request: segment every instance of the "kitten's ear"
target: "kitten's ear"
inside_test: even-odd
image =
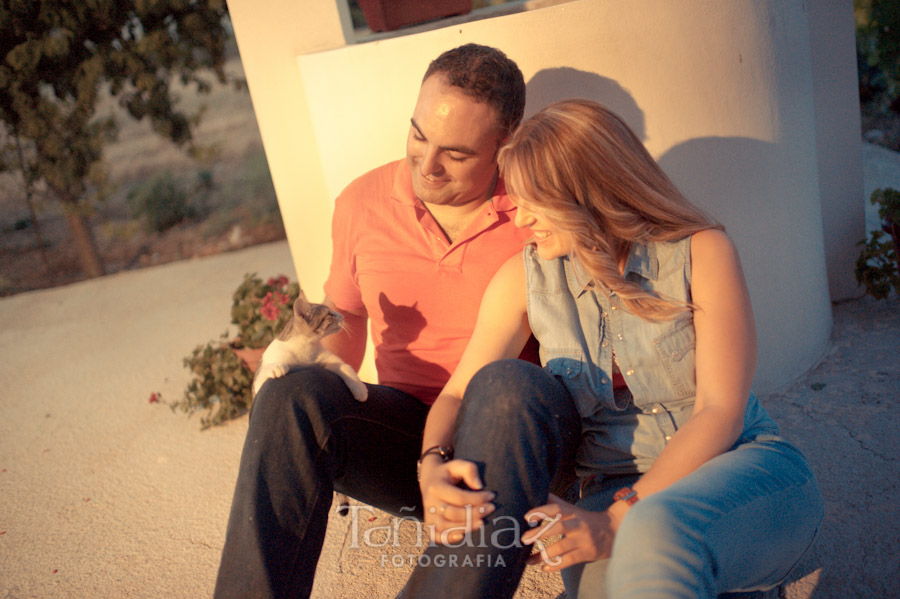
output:
[[[302,290],[301,290],[293,305],[293,310],[295,315],[305,320],[308,318],[309,312],[309,304]]]

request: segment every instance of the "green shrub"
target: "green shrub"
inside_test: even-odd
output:
[[[189,414],[202,409],[207,410],[207,416],[201,418],[201,426],[205,428],[223,423],[244,413],[251,404],[253,373],[243,365],[228,343],[226,332],[221,342],[212,342],[196,347],[190,356],[184,358],[184,364],[193,375],[182,400],[171,405],[173,410],[178,409]]]
[[[196,212],[189,203],[185,188],[168,173],[164,173],[142,183],[131,191],[128,195],[128,201],[133,217],[145,219],[148,230],[162,232],[187,219],[196,216]]]
[[[900,263],[896,241],[896,237],[885,233],[892,229],[895,236],[900,226],[900,191],[890,188],[874,190],[870,199],[871,203],[879,207],[878,212],[883,224],[882,230],[872,231],[867,239],[861,240],[857,245],[864,246],[856,262],[855,273],[857,282],[865,287],[867,293],[878,299],[884,299],[890,294],[891,289],[900,294]]]
[[[292,317],[294,301],[299,294],[299,285],[282,275],[264,281],[254,274],[245,274],[243,281],[232,295],[231,323],[238,326],[237,336],[231,339],[227,331],[216,341],[197,346],[183,362],[193,375],[182,399],[170,404],[170,408],[190,414],[205,409],[208,415],[200,420],[203,428],[220,424],[247,411],[252,403],[253,372],[235,353],[235,349],[264,348],[274,339]]]

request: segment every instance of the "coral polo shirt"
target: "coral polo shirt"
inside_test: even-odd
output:
[[[454,244],[450,243],[431,214],[413,192],[410,173],[404,159],[377,168],[352,182],[336,200],[332,226],[333,253],[329,277],[325,285],[325,294],[342,310],[357,312],[364,308],[369,317],[379,383],[402,390],[430,405],[453,372],[473,330],[484,289],[500,265],[520,250],[530,233],[514,226],[515,207],[499,180],[494,197],[483,205],[482,210]]]

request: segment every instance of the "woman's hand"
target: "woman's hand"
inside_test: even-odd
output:
[[[466,534],[483,527],[484,519],[496,509],[490,502],[496,495],[492,492],[484,490],[475,463],[463,460],[451,460],[445,463],[440,461],[439,456],[426,456],[422,463],[420,485],[423,501],[425,522],[431,532],[433,541],[443,545],[458,543],[464,539]],[[459,482],[464,483],[470,490],[460,488]]]
[[[536,544],[541,551],[528,559],[529,565],[545,564],[541,567],[545,571],[558,571],[578,563],[595,561],[599,559],[609,557],[615,534],[621,520],[620,516],[609,511],[595,512],[584,510],[551,494],[548,504],[534,508],[524,515],[527,522],[536,522],[537,526],[524,534],[521,541],[526,544]],[[562,534],[561,539],[547,546],[540,541]]]

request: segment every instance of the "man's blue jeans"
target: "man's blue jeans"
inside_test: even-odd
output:
[[[395,515],[421,517],[421,498],[416,478],[416,462],[421,451],[422,435],[428,407],[408,394],[388,387],[369,385],[368,401],[356,402],[339,376],[320,367],[308,367],[266,382],[253,402],[215,592],[215,598],[308,598],[325,535],[334,490],[342,492]]]
[[[773,435],[761,435],[738,445],[663,491],[636,502],[623,521],[614,543],[612,558],[570,568],[563,574],[569,597],[714,597],[727,591],[763,589],[779,584],[810,544],[823,515],[823,503],[816,481],[804,457],[792,445]],[[574,402],[562,384],[542,369],[519,361],[502,361],[487,366],[474,377],[466,393],[458,424],[455,456],[478,463],[486,488],[495,492],[497,510],[487,519],[485,527],[457,546],[429,546],[401,596],[428,599],[462,597],[512,597],[531,549],[517,542],[527,526],[522,516],[530,509],[545,503],[551,488],[563,496],[581,434]],[[586,509],[603,510],[611,503],[613,492],[636,481],[638,474],[607,478],[597,477],[579,504]]]

